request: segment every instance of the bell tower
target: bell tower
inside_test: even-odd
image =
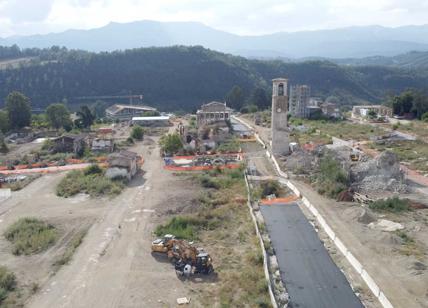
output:
[[[288,79],[281,78],[277,78],[272,80],[273,84],[272,99],[272,117],[271,121],[272,139],[272,151],[274,155],[285,155],[289,154],[289,135],[287,126],[288,102]]]

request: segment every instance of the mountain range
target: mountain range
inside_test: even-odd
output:
[[[236,85],[242,89],[243,99],[230,106],[238,110],[245,104],[254,102],[253,97],[256,89],[262,89],[266,95],[258,107],[267,108],[270,104],[269,99],[272,79],[278,77],[288,77],[291,84],[308,84],[311,88],[312,95],[333,101],[349,109],[351,105],[367,103],[380,103],[387,94],[396,94],[408,88],[413,88],[428,91],[428,73],[426,69],[406,68],[391,66],[366,66],[340,65],[327,61],[287,62],[276,60],[255,60],[214,51],[200,47],[174,46],[131,49],[126,51],[97,53],[53,48],[45,50],[34,50],[41,55],[36,54],[27,62],[9,65],[0,70],[0,107],[5,103],[4,99],[11,91],[18,90],[31,98],[33,108],[44,108],[51,103],[66,101],[71,109],[90,101],[81,101],[78,97],[114,95],[144,94],[144,103],[157,107],[161,110],[181,110],[192,111],[203,103],[213,100],[225,100],[229,91]],[[114,100],[107,103],[119,102]]]
[[[143,20],[129,23],[111,23],[99,28],[87,30],[68,30],[63,32],[40,35],[22,36],[13,36],[5,38],[0,38],[0,45],[11,45],[16,44],[22,48],[45,48],[53,45],[64,46],[70,49],[79,49],[97,52],[102,51],[110,51],[144,47],[165,47],[177,45],[193,46],[198,45],[214,50],[252,58],[302,58],[309,57],[340,58],[389,57],[413,51],[428,51],[428,25],[408,26],[393,28],[378,26],[351,27],[327,30],[291,32],[280,32],[266,35],[252,36],[242,36],[214,29],[201,23],[193,22],[163,22]]]

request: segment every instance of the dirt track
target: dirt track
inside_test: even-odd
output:
[[[143,168],[145,172],[143,177],[134,181],[119,197],[104,203],[105,208],[101,216],[92,227],[70,264],[64,267],[46,283],[40,292],[29,301],[28,307],[155,307],[174,306],[177,298],[189,295],[183,284],[176,276],[171,264],[160,262],[151,256],[150,252],[151,232],[156,211],[161,210],[165,203],[171,200],[172,196],[179,198],[181,187],[177,192],[174,188],[179,179],[162,169],[162,161],[159,155],[159,151],[153,150],[153,154],[149,154],[150,150],[139,148],[139,153],[148,158]]]

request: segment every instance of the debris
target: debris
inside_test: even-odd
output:
[[[337,199],[337,201],[342,202],[350,202],[354,201],[354,193],[352,189],[347,189],[349,190],[345,190],[338,194]]]
[[[369,223],[368,226],[370,229],[374,229],[386,232],[392,232],[404,229],[404,227],[402,224],[398,223],[389,220],[383,219],[381,219],[376,222]]]
[[[177,298],[177,304],[180,305],[188,304],[190,303],[190,299],[186,298],[188,297],[184,297],[182,298]]]

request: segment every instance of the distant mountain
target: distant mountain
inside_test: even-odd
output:
[[[241,86],[246,100],[231,106],[239,110],[245,102],[251,102],[251,94],[257,88],[263,88],[268,97],[271,90],[271,79],[278,77],[288,77],[291,84],[306,84],[311,86],[313,96],[325,98],[332,96],[342,105],[350,105],[366,102],[379,103],[388,92],[397,93],[410,87],[428,90],[428,75],[427,71],[374,66],[342,66],[326,61],[310,61],[299,63],[293,62],[252,60],[217,52],[200,47],[177,46],[164,48],[144,48],[108,53],[94,53],[53,48],[48,50],[35,51],[32,59],[28,62],[0,70],[0,109],[8,92],[19,90],[31,98],[33,107],[44,107],[53,102],[67,101],[71,108],[90,101],[79,101],[78,97],[109,95],[144,94],[144,103],[155,106],[162,110],[182,110],[191,111],[205,102],[212,100],[223,100],[234,85]],[[264,107],[268,107],[269,99],[264,100]],[[108,101],[113,104],[118,101]]]
[[[344,58],[358,58],[374,56],[393,56],[411,51],[428,51],[428,25],[391,28],[378,26],[352,27],[329,30],[290,32],[281,32],[268,35],[254,36],[241,36],[217,30],[196,22],[172,22],[138,21],[129,23],[112,23],[100,28],[88,30],[70,30],[63,32],[43,35],[21,36],[16,36],[0,39],[0,45],[9,45],[16,44],[22,48],[33,47],[45,48],[53,45],[64,46],[68,48],[92,51],[109,51],[143,47],[164,47],[178,45],[194,46],[198,45],[215,50],[248,57],[267,58],[288,57],[292,58],[313,57]]]
[[[406,68],[428,69],[428,52],[414,51],[410,52],[391,57],[379,56],[360,58],[336,59],[328,59],[328,60],[341,65],[364,66],[372,65],[381,66],[386,66]]]

